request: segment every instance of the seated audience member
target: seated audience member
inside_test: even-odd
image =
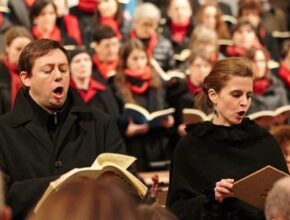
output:
[[[247,21],[239,21],[233,28],[232,41],[233,39],[233,45],[230,45],[227,47],[225,52],[227,56],[246,56],[247,53],[250,49],[255,48],[262,48],[262,46],[256,34],[255,29],[252,25],[252,24]]]
[[[2,42],[5,34],[6,32],[12,25],[8,18],[5,14],[6,13],[4,13],[0,11],[0,42]],[[4,49],[4,45],[2,44],[0,44],[0,53],[2,53]]]
[[[103,179],[101,178],[97,180],[85,179],[77,180],[63,185],[48,198],[42,205],[36,213],[32,213],[28,219],[29,220],[118,220],[137,220],[137,212],[136,205],[128,192],[120,181],[115,181],[115,179]]]
[[[247,57],[251,60],[253,69],[254,79],[252,102],[249,111],[249,113],[265,110],[274,110],[277,108],[288,104],[286,89],[280,79],[275,76],[268,67],[268,62],[270,58],[269,54],[265,48],[259,49],[252,49],[248,52]]]
[[[4,187],[5,189],[4,183],[4,179],[2,174],[2,170],[0,173],[0,220],[11,220],[12,218],[12,214],[11,209],[7,206],[5,204],[5,196]]]
[[[7,112],[11,111],[16,95],[18,91],[22,86],[19,76],[18,66],[19,56],[22,50],[27,44],[33,40],[33,38],[26,28],[17,26],[11,28],[5,33],[4,40],[4,55],[0,61],[0,114],[3,114]]]
[[[177,220],[177,217],[168,209],[157,204],[147,205],[149,204],[142,204],[137,207],[138,215],[138,219],[145,220]]]
[[[189,45],[190,36],[193,30],[194,26],[194,22],[192,10],[191,1],[189,0],[169,0],[167,7],[167,13],[168,19],[162,27],[162,35],[171,41],[175,54],[179,54],[183,49],[188,49]]]
[[[177,104],[176,108],[177,114],[178,132],[179,136],[183,136],[186,134],[185,129],[185,125],[182,121],[182,110],[185,108],[195,108],[194,99],[197,94],[202,90],[203,82],[205,78],[210,72],[215,62],[211,58],[210,54],[206,53],[205,51],[199,50],[194,50],[189,58],[187,62],[188,64],[188,70],[187,68],[188,77],[186,81],[187,87],[186,91],[178,97],[173,98],[177,100]]]
[[[289,171],[290,173],[290,125],[281,125],[279,126],[273,126],[270,131],[278,143],[279,144],[284,156]]]
[[[68,0],[53,0],[54,5],[55,4],[57,11],[57,21],[56,23],[59,28],[60,28],[61,32],[65,32],[68,36],[72,38],[76,41],[78,45],[82,45],[82,38],[79,24],[78,19],[76,16],[69,13],[68,2]]]
[[[106,25],[112,28],[119,40],[120,40],[124,37],[122,36],[127,36],[130,30],[130,23],[128,19],[125,16],[121,3],[120,4],[118,0],[98,0],[97,3],[96,7],[95,16],[93,17],[92,26],[92,30],[94,30],[96,26],[102,25]]]
[[[246,113],[251,103],[251,96],[253,89],[253,75],[251,66],[248,60],[238,57],[231,57],[216,62],[210,74],[205,78],[203,88],[197,97],[196,104],[204,111],[211,109],[214,113],[213,120],[187,125],[187,133],[177,145],[171,162],[170,179],[167,200],[167,205],[181,220],[206,220],[210,219],[231,220],[265,220],[263,211],[247,204],[236,198],[233,191],[234,183],[240,179],[268,165],[272,166],[284,172],[288,173],[287,167],[277,142],[266,130],[261,128],[246,117]]]
[[[216,32],[215,31],[204,26],[196,26],[191,36],[190,46],[191,50],[205,50],[205,52],[211,56],[212,61],[216,61],[225,57],[220,52],[219,50],[218,37]]]
[[[30,30],[32,25],[31,22],[29,13],[31,8],[35,2],[37,0],[9,0],[8,3],[8,7],[10,11],[8,17],[12,24],[15,25],[23,26]]]
[[[285,86],[287,90],[288,102],[290,102],[290,40],[288,40],[283,42],[281,50],[281,56],[280,67],[278,71],[278,74],[284,83]]]
[[[95,30],[93,40],[95,44],[93,57],[94,71],[93,73],[95,78],[107,84],[113,89],[114,74],[115,76],[117,68],[119,61],[119,53],[120,43],[117,37],[115,32],[109,27],[105,25],[99,25]]]
[[[122,107],[127,103],[132,103],[137,104],[148,110],[150,112],[161,110],[167,107],[165,100],[165,92],[158,74],[149,66],[149,59],[146,50],[142,42],[136,39],[132,39],[125,43],[122,49],[120,57],[120,66],[115,78],[116,92]],[[140,171],[150,170],[149,162],[153,162],[168,159],[169,150],[168,145],[169,138],[168,134],[169,128],[173,127],[174,121],[173,116],[168,116],[167,118],[161,121],[159,126],[151,127],[147,124],[136,124],[133,120],[125,121],[125,140],[128,153],[138,158],[137,162],[137,169]]]
[[[119,112],[118,105],[112,92],[110,88],[100,82],[92,77],[92,60],[89,53],[83,49],[77,49],[70,52],[69,55],[69,59],[70,71],[71,77],[70,86],[74,92],[74,94],[81,98],[87,105],[91,107],[96,108],[108,114],[115,119],[119,117]]]
[[[262,45],[270,51],[272,59],[279,61],[280,57],[279,48],[277,41],[272,37],[271,33],[267,32],[265,28],[262,26],[261,21],[262,14],[261,7],[261,2],[256,0],[240,0],[239,3],[239,9],[238,14],[239,20],[244,20],[250,22],[253,27],[254,27],[260,42],[262,43]]]
[[[289,220],[290,218],[290,177],[286,177],[277,181],[269,192],[266,199],[265,210],[265,215],[267,220]]]
[[[219,39],[230,39],[230,33],[226,24],[221,18],[222,14],[222,13],[217,4],[213,3],[206,3],[198,8],[197,17],[197,25],[202,25],[206,27],[216,31],[217,34]]]
[[[105,152],[125,153],[125,147],[113,119],[100,111],[88,107],[74,98],[68,90],[70,78],[69,67],[66,50],[56,41],[43,39],[31,42],[21,52],[19,62],[20,77],[23,87],[18,93],[14,105],[13,111],[0,117],[0,166],[5,175],[7,198],[7,203],[12,208],[15,220],[22,219],[40,197],[50,182],[54,180],[59,176],[76,167],[89,167],[99,154]]]
[[[157,29],[161,17],[160,11],[154,4],[150,3],[142,3],[136,7],[136,8],[132,25],[132,30],[130,34],[130,39],[138,39],[142,41],[146,48],[149,58],[154,58],[165,71],[169,70],[174,68],[175,64],[174,56],[174,52],[170,41],[161,35],[157,33],[156,29]]]
[[[81,30],[83,42],[85,45],[89,45],[90,44],[91,36],[90,37],[91,30],[93,18],[97,8],[97,0],[77,0],[78,4],[71,8],[70,9],[70,13],[78,18],[79,25]]]
[[[67,35],[65,31],[60,29],[57,25],[56,20],[57,22],[57,9],[55,5],[52,1],[48,0],[36,0],[36,1],[31,8],[30,13],[30,17],[33,24],[31,31],[35,39],[48,39],[55,40],[59,42],[63,45],[76,45],[77,43],[74,39]]]
[[[287,31],[287,17],[285,13],[287,11],[282,9],[284,8],[280,8],[273,5],[274,2],[268,0],[264,0],[262,1],[261,2],[261,6],[262,12],[261,21],[264,28],[270,33],[274,31],[280,31],[282,32]],[[289,1],[288,4],[289,6]]]

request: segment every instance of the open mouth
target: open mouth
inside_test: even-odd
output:
[[[61,86],[57,87],[53,90],[53,93],[59,96],[59,95],[63,95],[62,94],[64,90],[65,89]]]
[[[239,113],[238,111],[238,116],[243,117],[245,116],[246,112],[244,111],[240,111]]]

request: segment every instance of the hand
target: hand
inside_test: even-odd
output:
[[[160,123],[161,126],[167,128],[167,129],[172,127],[174,124],[174,117],[172,115],[168,116],[166,119],[161,120]]]
[[[149,129],[149,125],[147,124],[138,124],[134,123],[133,119],[131,117],[129,120],[129,123],[127,127],[126,134],[128,137],[132,137],[137,135],[139,134],[143,134],[147,133]]]
[[[185,137],[186,133],[185,129],[186,125],[184,124],[180,124],[178,127],[178,132],[179,136],[183,137],[184,135]]]
[[[226,198],[235,196],[234,195],[232,190],[233,190],[234,179],[222,179],[218,182],[216,182],[214,190],[215,194],[215,199],[220,202],[221,202]]]

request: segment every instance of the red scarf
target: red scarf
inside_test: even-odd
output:
[[[68,35],[77,41],[78,45],[82,45],[82,40],[79,25],[77,18],[73,15],[69,14],[65,15],[63,17],[67,32]]]
[[[172,36],[171,34],[171,39],[179,44],[181,44],[183,40],[187,33],[190,26],[190,19],[183,25],[179,25],[175,24],[171,21],[170,26],[171,32]]]
[[[278,72],[279,75],[286,84],[286,85],[290,87],[290,69],[286,69],[288,68],[283,64],[281,64],[279,69]]]
[[[263,95],[266,91],[271,85],[271,82],[269,80],[265,79],[257,79],[255,80],[254,81],[253,90],[255,94],[259,95]]]
[[[0,28],[2,26],[4,18],[3,19],[3,15],[4,14],[0,13]]]
[[[61,42],[62,39],[60,30],[59,29],[57,26],[55,26],[50,34],[48,38],[50,39],[51,40],[55,40],[59,42]],[[37,40],[40,39],[47,38],[43,36],[43,33],[41,33],[38,27],[34,26],[33,25],[32,32],[33,34]]]
[[[150,38],[149,43],[146,49],[147,51],[147,53],[150,59],[151,58],[153,57],[153,52],[158,42],[158,37],[156,33],[157,32],[152,32]],[[135,31],[132,31],[130,34],[131,39],[135,39],[138,38],[138,37]]]
[[[193,85],[189,78],[187,80],[187,86],[189,91],[194,95],[201,91],[202,89],[202,87]]]
[[[131,91],[136,94],[141,95],[139,94],[144,94],[148,89],[150,84],[151,74],[151,70],[149,66],[146,66],[146,67],[138,69],[138,70],[125,69],[124,72],[124,73],[126,77],[127,83]]]
[[[119,40],[122,39],[122,36],[119,30],[119,25],[117,21],[113,18],[107,17],[100,17],[100,22],[101,24],[109,26],[114,31],[116,35]]]
[[[79,0],[78,8],[83,11],[89,13],[94,13],[96,11],[97,5],[97,0]]]
[[[17,94],[19,90],[22,86],[22,84],[19,76],[19,72],[16,64],[11,64],[6,57],[3,62],[6,67],[8,68],[11,79],[11,99],[10,97],[11,103],[11,109],[13,108],[14,102]]]
[[[84,102],[87,103],[95,96],[98,92],[106,90],[106,87],[97,81],[91,78],[89,84],[89,86],[87,90],[78,89],[73,79],[71,79],[70,84],[71,87],[77,90],[77,91],[81,97]]]
[[[229,45],[231,46],[227,46],[226,51],[226,53],[230,56],[246,56],[248,51],[244,48],[239,47],[235,45]],[[253,48],[257,49],[261,49],[262,47],[262,45],[257,41],[256,41],[253,46]]]
[[[110,72],[115,71],[116,71],[118,64],[119,60],[117,58],[116,60],[109,63],[103,63],[98,59],[97,54],[94,54],[93,57],[93,62],[96,67],[100,73],[103,79],[108,80],[109,76],[108,76]]]
[[[34,4],[36,0],[24,0],[25,4],[30,8],[31,8],[33,4]]]

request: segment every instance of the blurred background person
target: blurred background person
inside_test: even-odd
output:
[[[132,29],[130,35],[130,39],[138,39],[142,41],[146,48],[148,55],[150,59],[154,58],[158,62],[162,69],[166,71],[174,68],[175,64],[174,56],[174,52],[170,41],[161,35],[157,33],[157,29],[161,16],[160,11],[154,4],[147,2],[149,3],[143,3],[137,6],[135,12],[132,24]]]
[[[290,177],[286,177],[277,181],[269,192],[266,199],[265,210],[265,215],[267,220],[289,220],[290,218],[290,188]]]
[[[287,91],[288,102],[290,103],[290,39],[283,42],[281,50],[281,57],[280,66],[278,72],[279,77],[281,78],[284,83],[285,87],[286,87]]]
[[[252,101],[251,105],[249,109],[249,113],[265,110],[274,110],[277,108],[288,104],[287,95],[285,88],[280,79],[275,76],[268,67],[268,62],[270,59],[270,55],[264,47],[260,49],[252,49],[248,51],[247,57],[251,60],[253,69],[254,79],[253,92]]]
[[[212,3],[207,3],[199,7],[197,15],[197,25],[203,25],[207,27],[208,28],[215,30],[217,34],[219,39],[230,39],[230,33],[226,24],[222,19],[222,12],[216,4]]]
[[[58,41],[59,42],[64,45],[76,45],[77,43],[74,39],[69,36],[57,26],[57,9],[53,2],[49,0],[36,0],[36,1],[31,8],[30,13],[30,17],[33,24],[32,29],[32,33],[36,40],[37,39],[44,39],[44,38]]]
[[[0,61],[0,115],[11,111],[17,93],[22,86],[19,76],[18,65],[19,57],[22,50],[27,44],[33,40],[31,33],[24,27],[18,26],[14,26],[9,29],[5,34],[4,39],[4,52],[3,56]]]
[[[70,52],[69,55],[69,61],[70,71],[71,77],[70,86],[73,90],[75,95],[82,99],[87,105],[91,107],[96,108],[110,115],[112,118],[117,119],[120,115],[117,103],[110,88],[109,88],[104,84],[93,78],[92,74],[93,70],[93,65],[92,60],[90,54],[86,50],[82,49],[77,49]]]
[[[120,65],[115,79],[116,91],[118,99],[121,104],[121,109],[127,103],[132,103],[137,104],[151,112],[164,109],[168,106],[165,102],[165,91],[159,76],[150,66],[147,51],[142,42],[136,39],[133,39],[126,42],[123,46],[120,57]],[[150,170],[150,162],[165,160],[169,158],[169,138],[168,134],[169,130],[174,124],[174,119],[172,116],[168,116],[168,118],[161,121],[160,125],[155,127],[151,127],[147,124],[136,124],[133,120],[125,121],[125,141],[128,153],[138,158],[137,163],[137,169],[140,171]]]

